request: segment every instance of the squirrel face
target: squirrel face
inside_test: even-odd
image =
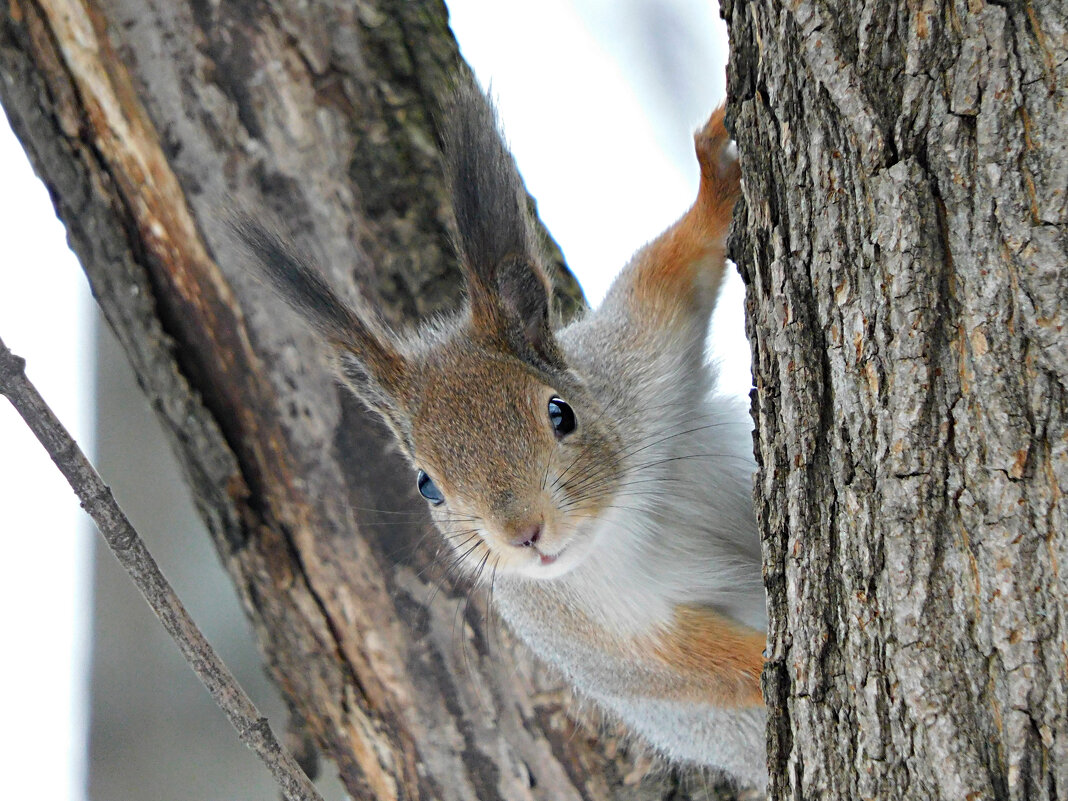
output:
[[[618,449],[601,409],[575,376],[565,371],[544,370],[462,334],[446,348],[437,350],[422,368],[411,419],[412,458],[417,468],[417,484],[461,566],[471,570],[488,569],[542,580],[560,576],[582,563],[594,547],[596,522],[610,504],[615,491],[615,471],[605,468]],[[590,481],[590,476],[603,471],[603,481]]]

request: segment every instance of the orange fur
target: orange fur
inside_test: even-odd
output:
[[[655,641],[653,653],[686,679],[686,688],[678,688],[683,696],[725,707],[759,706],[763,703],[760,682],[764,662],[765,634],[732,622],[707,607],[677,606],[671,626]]]
[[[695,148],[701,171],[698,196],[692,207],[683,217],[639,254],[634,284],[634,299],[641,308],[650,310],[664,324],[669,324],[681,312],[694,312],[701,306],[701,297],[715,298],[724,273],[724,241],[730,222],[734,204],[740,193],[740,170],[736,160],[727,160],[724,151],[731,139],[724,125],[725,106],[720,106],[695,136]]]

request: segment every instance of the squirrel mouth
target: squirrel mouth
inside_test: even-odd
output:
[[[540,561],[541,566],[547,566],[552,564],[559,558],[559,554],[554,555],[550,555],[542,553],[539,553]]]

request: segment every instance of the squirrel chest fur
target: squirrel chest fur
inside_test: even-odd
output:
[[[701,180],[697,201],[678,222],[632,257],[600,307],[562,329],[555,329],[550,310],[550,285],[535,243],[518,174],[502,143],[493,110],[480,92],[459,93],[446,115],[445,160],[456,214],[458,255],[467,280],[468,304],[460,314],[403,336],[386,329],[371,310],[344,305],[290,245],[249,219],[234,225],[279,291],[333,345],[340,375],[353,391],[388,422],[416,470],[416,482],[449,546],[477,579],[494,576],[494,606],[517,634],[574,685],[668,758],[721,770],[750,785],[764,782],[764,714],[759,686],[766,627],[760,553],[751,504],[752,451],[747,412],[737,401],[718,396],[703,345],[724,270],[724,239],[739,186],[738,166],[728,155],[722,108],[695,137]]]

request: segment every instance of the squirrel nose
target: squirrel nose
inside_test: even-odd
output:
[[[521,528],[512,536],[511,543],[517,547],[532,547],[537,544],[542,532],[542,524],[539,522]]]

